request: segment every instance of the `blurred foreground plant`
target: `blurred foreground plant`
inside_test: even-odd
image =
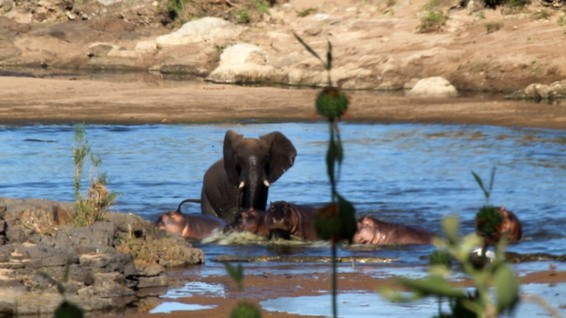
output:
[[[437,317],[476,317],[491,318],[496,317],[505,312],[512,312],[519,300],[519,280],[510,265],[505,262],[504,258],[507,240],[486,240],[485,237],[494,237],[500,226],[502,219],[498,208],[491,206],[489,202],[493,187],[495,174],[495,168],[493,168],[487,188],[482,179],[476,173],[471,172],[484,194],[485,204],[478,212],[476,216],[476,232],[461,238],[458,233],[459,221],[458,216],[451,216],[443,218],[442,227],[446,237],[442,239],[435,239],[434,243],[438,249],[431,257],[430,272],[427,277],[420,279],[398,278],[398,283],[403,287],[412,291],[412,295],[407,297],[395,290],[388,288],[381,288],[379,292],[387,298],[393,301],[408,301],[429,296],[437,297],[439,301],[439,312]],[[453,287],[450,282],[451,274],[451,264],[450,259],[455,259],[464,273],[471,279],[474,287],[472,293],[461,287]],[[486,258],[486,252],[489,242],[494,243],[495,251],[494,259],[489,262]],[[482,246],[481,254],[482,262],[480,267],[471,257],[478,246]],[[441,302],[443,298],[448,299],[451,311],[448,315],[442,312]],[[491,292],[494,291],[493,298]]]
[[[66,289],[65,285],[68,281],[70,269],[70,263],[67,263],[63,275],[62,279],[63,283],[57,280],[47,273],[43,271],[39,273],[40,275],[51,283],[55,285],[58,292],[63,298],[63,300],[58,306],[55,310],[54,315],[55,318],[80,318],[84,317],[84,313],[82,309],[78,306],[71,302],[66,299]]]
[[[243,280],[244,277],[242,264],[238,264],[236,268],[229,263],[225,263],[226,270],[230,276],[236,284],[240,294],[240,299],[237,305],[233,308],[229,318],[261,318],[261,313],[255,304],[241,299],[244,291]]]
[[[348,108],[349,103],[348,96],[332,83],[330,72],[332,68],[332,43],[328,41],[326,60],[322,59],[300,36],[294,33],[295,38],[302,44],[305,49],[322,63],[327,73],[327,84],[318,95],[315,102],[317,112],[329,121],[329,144],[326,157],[327,172],[331,187],[331,197],[332,203],[318,210],[315,219],[315,228],[320,238],[331,242],[332,265],[332,308],[333,316],[337,318],[337,275],[336,271],[337,245],[340,241],[351,241],[356,229],[355,210],[352,204],[337,192],[337,186],[344,154],[338,126],[338,122]]]
[[[458,234],[459,220],[457,216],[444,217],[442,225],[446,238],[434,240],[438,250],[448,255],[459,263],[463,272],[470,278],[474,287],[471,292],[463,287],[454,287],[450,281],[452,273],[450,263],[445,261],[446,257],[442,258],[444,261],[431,261],[430,273],[426,278],[414,279],[400,277],[396,280],[402,288],[412,291],[411,296],[406,296],[399,291],[388,287],[382,288],[378,291],[385,297],[393,301],[400,302],[409,301],[430,296],[447,299],[451,310],[449,314],[443,313],[440,304],[438,317],[479,317],[490,318],[497,317],[502,313],[512,311],[519,300],[519,281],[511,266],[504,262],[504,255],[506,244],[504,240],[496,244],[495,258],[485,266],[478,269],[470,259],[470,255],[473,251],[483,241],[474,233],[461,238]],[[490,296],[493,288],[495,297]]]
[[[73,148],[74,168],[74,186],[75,208],[76,212],[74,222],[78,226],[87,226],[97,221],[102,220],[108,208],[115,200],[118,195],[114,192],[109,192],[106,186],[106,174],[97,174],[96,169],[100,166],[102,159],[91,151],[87,138],[87,134],[83,126],[79,125],[76,129],[75,134],[75,144]],[[90,160],[91,171],[89,179],[91,182],[86,198],[81,192],[81,185],[85,162],[87,156]]]

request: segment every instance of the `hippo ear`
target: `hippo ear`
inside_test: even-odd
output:
[[[280,132],[272,132],[259,138],[259,139],[268,144],[269,148],[268,166],[266,170],[266,179],[271,183],[277,180],[287,170],[293,165],[297,153],[295,148],[289,139]]]
[[[239,175],[239,169],[237,159],[237,146],[242,139],[243,139],[243,135],[238,134],[231,130],[227,130],[224,141],[223,150],[224,168],[226,172],[229,182],[234,185],[238,185],[240,180]]]

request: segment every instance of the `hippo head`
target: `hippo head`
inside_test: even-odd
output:
[[[183,214],[177,211],[170,211],[161,215],[156,222],[155,225],[160,229],[170,233],[178,233],[182,235],[188,230],[185,218],[184,218]]]
[[[224,232],[234,231],[239,232],[249,232],[260,235],[266,236],[269,234],[265,229],[265,212],[253,209],[247,210],[242,210],[235,216],[233,221],[224,228]]]
[[[377,225],[375,220],[369,217],[361,217],[357,222],[357,230],[352,238],[352,242],[358,244],[372,244],[374,240],[375,234],[376,236]]]
[[[512,212],[507,210],[503,207],[499,207],[499,211],[502,217],[502,220],[500,225],[497,229],[496,237],[497,241],[506,236],[509,242],[514,242],[520,240],[522,236],[522,226],[519,220],[516,215]]]
[[[299,221],[297,217],[296,213],[293,213],[293,207],[287,202],[279,201],[271,203],[269,208],[267,212],[266,221],[266,225],[272,236],[288,239],[290,238],[290,234],[295,232],[298,226]]]

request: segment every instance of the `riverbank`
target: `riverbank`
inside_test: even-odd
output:
[[[170,124],[220,122],[251,122],[302,121],[314,120],[316,116],[313,104],[318,90],[269,87],[258,87],[212,84],[199,79],[187,82],[154,80],[141,76],[125,80],[119,77],[101,80],[79,79],[74,77],[56,78],[0,77],[0,124],[18,125],[41,124],[61,124],[74,122],[112,124],[146,124],[165,123]],[[496,98],[467,97],[449,98],[423,98],[388,95],[367,91],[349,91],[351,102],[346,121],[389,123],[409,123],[480,124],[503,126],[566,129],[566,107],[562,104],[537,103]]]

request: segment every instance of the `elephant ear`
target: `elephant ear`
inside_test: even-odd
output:
[[[282,176],[284,172],[290,168],[293,164],[297,153],[295,148],[289,139],[280,132],[273,132],[260,137],[260,139],[269,145],[269,155],[268,162],[269,168],[267,172],[266,179],[271,183],[275,181]]]
[[[243,135],[238,134],[231,130],[227,130],[224,141],[223,150],[224,167],[229,181],[231,184],[238,185],[240,181],[239,178],[238,164],[236,160],[237,156],[237,144],[243,139]]]

